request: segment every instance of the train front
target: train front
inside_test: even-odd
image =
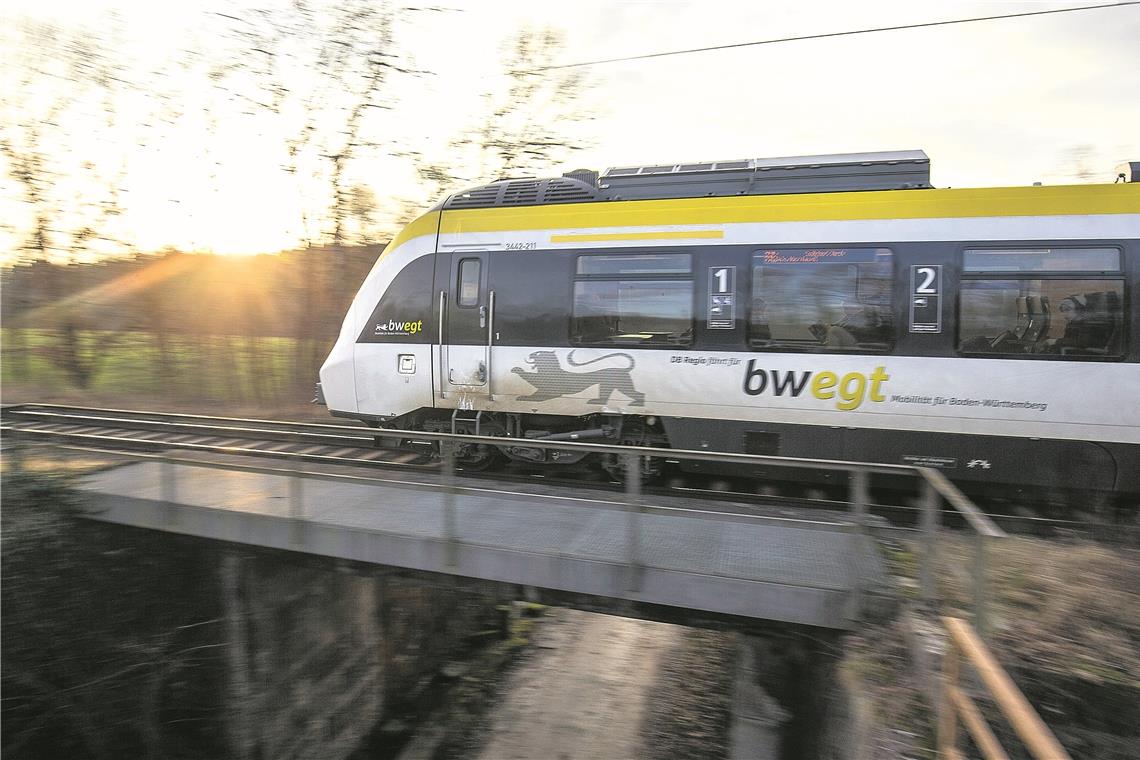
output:
[[[430,330],[432,325],[431,295],[433,291],[434,262],[440,213],[433,210],[410,223],[388,244],[362,284],[345,316],[335,344],[320,370],[317,401],[326,404],[331,414],[371,421],[389,420],[433,404]]]

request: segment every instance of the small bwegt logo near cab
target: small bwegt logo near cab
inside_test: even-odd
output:
[[[411,321],[407,321],[387,320],[389,321],[376,324],[374,335],[416,335],[423,331],[423,320]]]

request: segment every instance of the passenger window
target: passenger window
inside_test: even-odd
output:
[[[583,255],[578,258],[574,287],[571,326],[571,343],[577,345],[658,345],[681,346],[692,343],[692,315],[693,289],[690,254],[658,254],[624,255]]]
[[[977,249],[964,251],[963,270],[970,273],[994,272],[1120,272],[1120,251],[1113,248],[1085,248],[1059,249],[1043,248],[1039,249]]]
[[[632,255],[584,255],[579,257],[577,264],[577,275],[670,275],[691,273],[691,258],[689,254],[674,254]]]
[[[480,260],[476,258],[462,259],[459,266],[457,305],[464,307],[470,307],[478,305],[479,299],[480,277]]]
[[[1122,349],[1124,284],[1122,276],[1092,278],[1083,272],[1120,272],[1120,251],[1113,248],[1041,248],[1037,249],[978,249],[964,251],[960,296],[958,348],[962,353],[1001,356],[1035,355],[1045,358],[1120,358]]]
[[[893,267],[891,250],[882,248],[818,249],[765,250],[754,253],[749,338],[751,347],[783,350],[875,352],[887,352],[893,347],[894,337],[892,298]]]
[[[961,285],[959,347],[963,353],[1010,355],[1034,354],[1058,357],[1119,357],[1121,348],[1123,284],[1120,280],[1012,279],[1008,280],[963,280]]]

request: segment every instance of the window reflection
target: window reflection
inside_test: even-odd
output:
[[[687,345],[692,339],[692,306],[691,281],[650,281],[608,280],[575,283],[572,328],[572,342],[585,344],[598,343]]]
[[[571,342],[575,344],[662,345],[684,346],[692,343],[692,310],[693,292],[691,255],[686,253],[653,253],[649,254],[586,254],[578,257],[571,323]]]
[[[1012,279],[1008,280],[967,280],[962,283],[959,349],[966,353],[1015,354],[1040,354],[1062,356],[1119,356],[1123,326],[1123,283],[1118,280]]]
[[[886,249],[838,249],[834,250],[761,251],[753,256],[753,286],[749,336],[752,347],[776,347],[780,349],[886,351],[893,345],[893,313],[891,300],[892,268],[891,252]]]

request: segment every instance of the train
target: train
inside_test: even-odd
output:
[[[461,446],[461,461],[472,469],[505,459],[552,467],[579,463],[585,454],[526,446],[528,440],[580,440],[636,446],[916,465],[941,469],[960,486],[1028,488],[1113,495],[1136,503],[1140,484],[1140,162],[1125,162],[1105,184],[935,189],[924,151],[900,151],[620,167],[545,178],[503,179],[450,195],[399,231],[359,288],[321,372],[318,393],[332,415],[363,420],[374,427],[510,437],[509,446]],[[617,475],[625,458],[600,457],[599,465]],[[670,463],[647,459],[646,475],[655,475]],[[683,468],[716,468],[708,462],[679,463]]]

